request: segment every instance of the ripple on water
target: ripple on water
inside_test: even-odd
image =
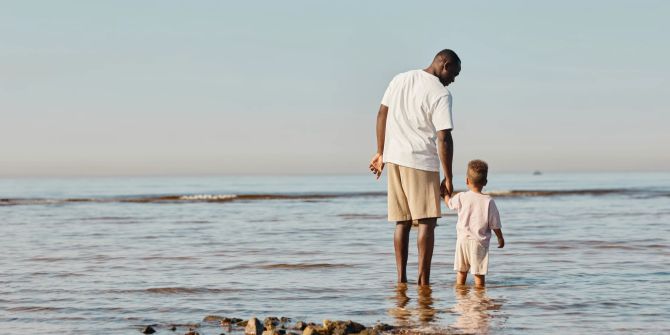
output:
[[[242,289],[230,288],[222,288],[200,287],[151,287],[153,288],[137,289],[113,289],[101,291],[104,293],[119,294],[148,293],[153,294],[172,294],[176,295],[181,294],[213,294],[235,292],[239,292],[243,291]]]
[[[343,264],[321,263],[297,263],[293,264],[285,263],[279,263],[275,264],[270,264],[260,265],[259,268],[268,269],[276,269],[295,270],[318,269],[324,269],[347,268],[354,267],[354,265],[348,264]]]

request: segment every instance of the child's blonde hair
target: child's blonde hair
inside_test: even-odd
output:
[[[477,186],[481,187],[487,185],[488,164],[481,160],[471,160],[468,164],[467,176],[470,182]]]

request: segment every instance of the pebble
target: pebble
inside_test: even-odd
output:
[[[256,318],[254,317],[250,319],[247,322],[245,329],[245,334],[254,335],[263,335],[264,328],[263,324]]]
[[[246,321],[238,318],[231,318],[215,315],[208,315],[204,317],[203,322],[214,322],[219,321],[222,326],[227,326],[229,331],[234,331],[229,327],[244,327],[244,333],[247,335],[377,335],[381,333],[396,330],[394,333],[408,331],[412,331],[410,329],[400,328],[384,323],[378,323],[369,328],[359,323],[349,320],[345,321],[339,320],[324,320],[321,325],[310,322],[298,321],[291,327],[291,319],[287,317],[267,317],[261,322],[258,318],[254,317]],[[151,326],[147,326],[140,331],[145,334],[152,334],[157,331]],[[193,328],[189,328],[189,331],[183,335],[201,335]],[[303,333],[298,333],[286,330],[287,326]],[[171,325],[170,331],[177,331],[176,325]],[[191,327],[198,324],[187,324]],[[224,332],[219,335],[225,335]]]
[[[276,317],[266,317],[263,323],[266,330],[271,330],[275,328],[280,323],[280,319]]]
[[[147,334],[152,334],[156,332],[156,330],[151,326],[147,326],[141,330],[142,333]]]
[[[306,323],[302,321],[297,321],[299,322],[296,322],[293,328],[294,329],[303,331],[301,330],[304,330],[307,326],[307,324]]]
[[[214,315],[208,315],[203,318],[203,322],[215,322],[219,321],[220,322],[227,318],[222,316]]]

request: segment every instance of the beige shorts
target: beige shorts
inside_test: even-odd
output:
[[[488,258],[489,248],[481,245],[478,241],[466,239],[457,239],[454,262],[454,270],[460,272],[467,272],[468,270],[474,275],[487,275],[489,256]]]
[[[439,172],[421,170],[397,165],[392,163],[387,163],[388,195],[388,221],[402,221],[415,220],[427,218],[437,218],[441,217],[441,208],[440,187]]]

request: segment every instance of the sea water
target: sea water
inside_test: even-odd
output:
[[[416,230],[411,235],[407,285],[397,285],[392,240],[394,224],[386,221],[385,179],[377,181],[371,176],[277,176],[73,178],[32,178],[0,179],[0,330],[4,334],[135,334],[145,325],[154,324],[159,334],[175,334],[168,328],[175,323],[179,334],[200,323],[199,334],[218,334],[231,331],[202,321],[207,314],[241,318],[275,316],[320,323],[323,319],[353,320],[370,326],[378,322],[432,332],[511,334],[581,333],[590,334],[669,333],[670,329],[670,173],[591,173],[587,174],[492,174],[487,189],[497,199],[507,246],[499,250],[494,236],[491,243],[489,271],[486,290],[454,288],[453,262],[456,216],[443,206],[444,216],[438,220],[430,288],[414,286],[417,271]],[[455,189],[464,190],[463,176],[456,176]]]

